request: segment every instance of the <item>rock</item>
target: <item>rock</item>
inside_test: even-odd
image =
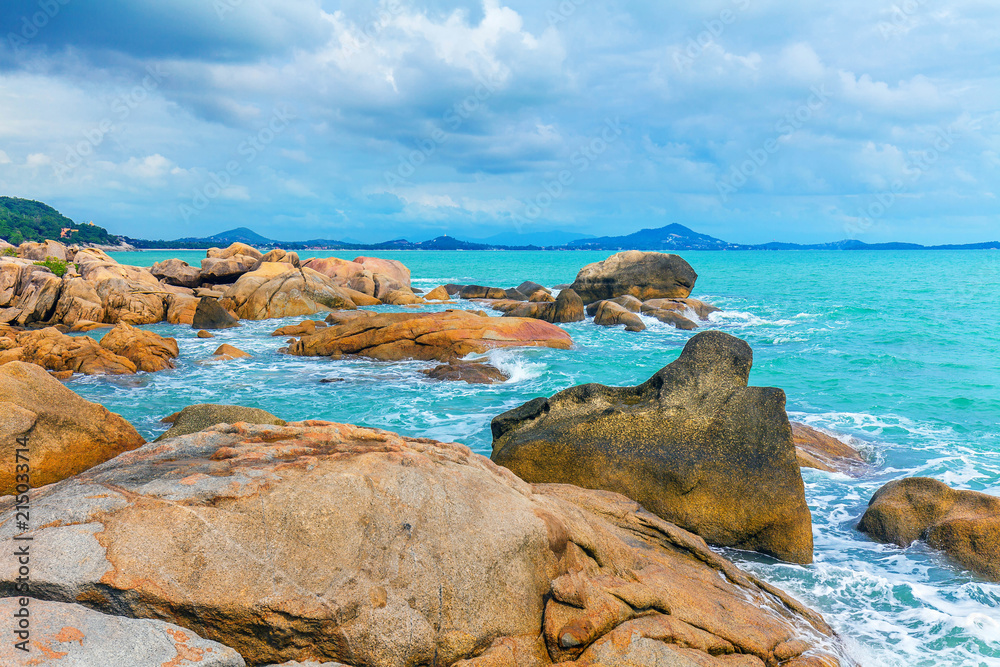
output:
[[[172,427],[154,442],[159,442],[167,439],[196,433],[220,424],[255,424],[279,426],[284,426],[287,422],[263,410],[256,408],[229,405],[209,404],[196,404],[184,408],[172,416]]]
[[[588,656],[585,651],[613,650],[635,631],[653,642],[712,664],[713,655],[742,653],[773,666],[807,653],[837,663],[838,640],[821,618],[782,592],[755,579],[707,548],[702,540],[650,514],[622,496],[564,486],[527,484],[461,445],[406,438],[382,431],[320,421],[285,426],[229,425],[148,445],[73,479],[38,491],[31,506],[54,521],[33,531],[33,546],[46,556],[32,563],[32,584],[57,601],[86,600],[94,609],[138,617],[165,617],[206,639],[224,641],[252,664],[316,661],[383,667],[423,665],[530,665]],[[0,594],[9,594],[16,575],[14,559],[0,559]],[[0,503],[0,539],[11,539],[14,509],[10,500]],[[521,647],[525,660],[501,659],[513,647]]]
[[[352,309],[357,308],[348,295],[329,278],[309,268],[296,269],[287,264],[279,263],[264,264],[257,270],[242,276],[226,293],[220,301],[222,306],[233,311],[239,318],[253,320],[310,315],[326,310]]]
[[[31,614],[31,653],[24,653],[15,648],[12,641],[4,642],[0,649],[0,663],[7,665],[33,665],[41,667],[77,666],[124,667],[158,667],[180,665],[187,667],[246,667],[243,658],[234,650],[216,642],[207,641],[178,626],[158,620],[128,618],[100,613],[79,605],[31,599],[27,606]],[[0,613],[10,618],[18,608],[18,597],[0,599]],[[38,655],[27,662],[23,662],[28,655]]]
[[[401,289],[394,290],[386,294],[382,299],[383,303],[387,305],[394,305],[398,306],[407,305],[422,305],[427,303],[426,300],[406,290]]]
[[[35,489],[70,477],[144,444],[144,440],[126,420],[97,404],[84,400],[38,366],[30,363],[13,362],[0,366],[0,452],[11,465],[0,466],[0,496],[15,493],[17,484],[14,467],[16,438],[27,435],[30,452],[31,488]]]
[[[942,551],[962,566],[992,581],[1000,581],[1000,498],[979,492],[953,489],[935,479],[916,477],[893,481],[885,485],[874,494],[858,526],[858,530],[883,543],[892,543],[905,548],[917,540],[923,540],[931,547]]]
[[[225,292],[223,291],[203,287],[199,288],[194,288],[194,296],[199,298],[206,297],[214,298],[218,299],[224,296]]]
[[[201,330],[196,333],[197,338],[203,339],[214,338],[215,336],[208,331],[204,330]]]
[[[75,333],[88,332],[100,329],[111,329],[114,325],[104,323],[85,320],[79,320],[71,327],[70,332]]]
[[[377,288],[371,274],[366,273],[364,274],[357,274],[347,282],[347,286],[353,290],[374,297]]]
[[[508,298],[506,290],[502,288],[480,286],[478,285],[469,285],[462,288],[459,293],[460,299],[504,299]]]
[[[694,330],[699,327],[696,323],[681,315],[677,312],[672,310],[654,310],[650,311],[646,311],[645,314],[654,317],[659,321],[663,323],[668,324],[680,330]]]
[[[710,314],[716,312],[720,312],[721,309],[696,299],[690,298],[683,299],[656,299],[646,300],[643,304],[642,312],[659,310],[663,310],[692,311],[697,318],[703,320],[708,320]]]
[[[642,311],[642,302],[629,294],[606,300],[621,306],[626,310],[632,313],[638,313]],[[603,301],[597,301],[586,306],[586,314],[591,317],[595,316],[599,308]]]
[[[505,290],[505,298],[508,299],[521,302],[525,302],[529,301],[528,297],[523,294],[515,289],[511,288]]]
[[[191,323],[192,328],[199,329],[224,329],[240,326],[239,321],[221,305],[218,300],[210,297],[201,297],[197,304],[196,310]]]
[[[690,265],[679,256],[655,252],[627,251],[615,254],[603,261],[585,266],[578,274],[572,287],[587,304],[597,301],[610,299],[627,294],[631,295],[642,301],[659,298],[687,298],[695,285],[697,275]]]
[[[259,258],[246,255],[237,255],[226,258],[216,257],[202,260],[200,273],[202,280],[217,283],[232,283],[245,274],[253,270],[258,264]]]
[[[573,290],[568,289],[560,292],[559,296],[551,302],[538,302],[520,303],[512,307],[502,306],[498,308],[496,303],[492,307],[505,311],[504,317],[524,317],[538,319],[553,323],[570,323],[584,320],[584,306],[582,301]]]
[[[254,268],[255,271],[262,263],[286,263],[296,268],[300,268],[301,262],[297,253],[293,252],[288,252],[282,249],[275,248],[264,254],[258,261]]]
[[[73,327],[81,321],[88,321],[98,323],[103,322],[105,315],[103,301],[92,285],[81,277],[63,280],[57,303],[51,320]]]
[[[450,295],[444,286],[440,286],[425,294],[423,298],[428,301],[446,301],[450,299]]]
[[[353,262],[361,265],[363,269],[369,271],[373,274],[381,274],[388,277],[397,283],[399,286],[407,288],[411,287],[411,272],[403,263],[396,260],[391,260],[369,257],[360,256],[355,258]]]
[[[324,320],[327,324],[336,325],[344,324],[358,320],[377,316],[377,314],[371,311],[355,310],[353,311],[336,311],[329,314]]]
[[[525,281],[517,287],[515,289],[525,296],[531,296],[539,291],[549,294],[551,294],[550,290],[539,284],[531,281]]]
[[[166,321],[171,324],[175,324],[192,325],[200,302],[200,298],[183,294],[171,294],[166,299],[167,308]]]
[[[112,258],[104,251],[97,248],[84,248],[77,251],[74,256],[73,261],[77,264],[83,264],[95,261],[111,264],[115,264],[118,262]]]
[[[124,323],[120,323],[100,340],[100,345],[109,351],[133,362],[139,371],[154,372],[174,367],[173,361],[179,354],[178,346],[175,338],[164,338],[153,332],[141,330]]]
[[[16,319],[18,325],[23,326],[37,322],[45,322],[49,320],[56,308],[62,287],[62,279],[56,276],[47,269],[42,267],[25,267],[21,274],[21,280],[18,286],[19,298],[13,306],[21,312]]]
[[[623,493],[641,503],[646,509],[699,535],[711,543],[762,552],[792,562],[809,563],[812,559],[811,521],[785,408],[785,395],[780,389],[747,387],[753,352],[745,342],[716,330],[696,334],[687,343],[679,359],[664,368],[643,385],[621,388],[590,384],[570,388],[549,398],[538,398],[493,419],[493,460],[529,482],[562,483]]]
[[[638,314],[629,311],[624,307],[613,301],[600,301],[594,316],[594,323],[603,326],[608,326],[625,325],[627,331],[639,332],[647,329]]]
[[[373,296],[383,301],[390,293],[397,291],[408,291],[409,287],[398,281],[394,278],[385,274],[377,273],[373,273],[371,276],[374,286]]]
[[[573,343],[566,332],[551,324],[531,319],[483,317],[465,311],[449,310],[436,313],[386,313],[341,324],[302,338],[288,349],[289,353],[300,356],[326,356],[353,354],[385,361],[408,359],[447,361],[474,353],[481,354],[495,348],[536,346],[569,349]]]
[[[20,333],[15,338],[17,347],[0,353],[0,364],[16,361],[21,361],[34,364],[51,371],[71,371],[89,375],[112,374],[134,374],[137,369],[133,362],[102,347],[92,338],[81,336],[73,337],[63,334],[53,327]]]
[[[178,259],[170,259],[163,262],[154,263],[150,270],[151,274],[162,281],[167,284],[192,288],[198,287],[201,283],[201,269],[189,266],[189,264]]]
[[[5,307],[12,306],[16,301],[18,294],[18,286],[20,279],[21,271],[27,264],[21,260],[0,256],[0,307]]]
[[[326,323],[320,323],[313,320],[305,320],[300,323],[295,325],[287,325],[276,330],[270,335],[275,337],[300,336],[315,333],[317,326],[327,327]]]
[[[303,267],[309,268],[335,280],[339,284],[346,284],[354,277],[364,271],[364,267],[356,262],[349,261],[334,257],[326,258],[312,258],[302,263]]]
[[[34,261],[42,261],[46,259],[51,258],[62,261],[67,261],[66,246],[61,243],[51,240],[44,243],[31,242],[23,243],[20,247],[20,256],[26,259]]]
[[[546,303],[555,301],[555,298],[551,296],[551,293],[545,290],[537,290],[530,295],[528,300],[531,302]]]
[[[790,422],[799,467],[811,468],[829,472],[839,472],[856,477],[863,475],[868,469],[868,464],[857,450],[830,434],[797,422]]]
[[[421,372],[436,380],[447,381],[463,381],[470,384],[492,384],[505,382],[510,377],[499,369],[487,363],[480,361],[472,361],[452,360],[452,361]]]
[[[234,360],[244,358],[251,358],[251,355],[235,347],[228,344],[223,344],[213,352],[213,357],[217,360],[221,361],[228,360]]]
[[[371,306],[382,305],[383,302],[379,299],[362,292],[357,291],[349,287],[340,287],[339,289],[347,296],[354,305],[359,307],[366,306]]]
[[[79,264],[81,277],[89,283],[101,298],[105,311],[105,322],[113,324],[123,322],[133,325],[151,324],[163,321],[166,314],[165,299],[169,294],[158,280],[146,269],[96,259]],[[77,256],[84,255],[85,251],[81,251]]]
[[[227,259],[235,257],[249,257],[258,260],[263,257],[263,253],[256,249],[246,244],[239,242],[235,242],[224,249],[212,248],[207,251],[207,258],[212,258]]]
[[[465,287],[464,285],[451,284],[447,284],[443,286],[450,296],[460,295],[461,289]]]

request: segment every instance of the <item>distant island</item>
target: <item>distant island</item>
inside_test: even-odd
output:
[[[113,235],[93,222],[79,224],[64,216],[52,207],[38,201],[0,196],[0,238],[14,245],[29,241],[58,240],[68,244],[114,246],[139,249],[205,249],[239,242],[253,246],[294,250],[390,251],[395,250],[551,250],[555,251],[590,250],[612,251],[629,250],[673,251],[698,250],[725,251],[774,250],[898,250],[921,249],[1000,249],[1000,241],[970,244],[926,246],[912,243],[882,243],[870,244],[857,240],[845,240],[821,244],[799,244],[775,242],[753,245],[731,243],[708,235],[698,233],[683,225],[675,223],[654,229],[644,229],[628,235],[597,237],[581,234],[579,238],[563,241],[573,235],[567,232],[541,232],[498,234],[488,238],[486,243],[464,240],[445,235],[418,242],[400,239],[377,243],[365,243],[323,239],[288,241],[267,238],[246,227],[240,227],[205,237],[189,237],[172,240],[152,240]],[[563,242],[555,245],[552,240]]]

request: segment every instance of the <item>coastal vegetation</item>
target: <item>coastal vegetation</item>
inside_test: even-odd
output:
[[[38,201],[4,196],[0,198],[0,237],[9,243],[16,246],[24,242],[41,242],[54,239],[69,243],[82,244],[117,245],[119,240],[105,229],[92,223],[78,224],[50,206]]]

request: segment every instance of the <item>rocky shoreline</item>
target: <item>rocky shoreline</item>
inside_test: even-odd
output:
[[[401,262],[370,257],[306,259],[282,250],[261,251],[242,244],[210,249],[198,268],[174,259],[145,268],[119,264],[101,251],[49,242],[10,248],[0,259],[0,451],[27,437],[33,446],[31,506],[38,516],[59,517],[29,531],[34,549],[47,553],[32,571],[30,595],[39,618],[34,637],[50,665],[69,655],[80,664],[398,667],[413,665],[489,667],[670,665],[684,667],[847,667],[858,664],[820,615],[722,558],[710,545],[751,550],[800,565],[812,562],[812,525],[800,469],[865,476],[871,464],[835,435],[789,421],[781,389],[747,386],[754,354],[746,342],[716,330],[696,333],[676,360],[636,387],[577,386],[494,416],[492,461],[456,444],[319,420],[287,422],[277,415],[238,406],[194,405],[164,419],[172,428],[150,444],[125,419],[79,397],[59,381],[74,375],[161,373],[183,356],[176,340],[139,327],[160,322],[210,332],[271,318],[310,318],[274,329],[288,355],[437,363],[423,372],[436,381],[503,382],[507,377],[482,357],[494,349],[536,347],[573,351],[572,335],[559,324],[626,327],[621,336],[641,335],[650,317],[681,330],[697,330],[719,309],[691,297],[698,275],[681,257],[626,251],[582,269],[573,284],[548,287],[526,280],[515,288],[445,284],[423,294]],[[890,483],[876,494],[858,529],[901,547],[921,538],[987,578],[999,576],[995,498],[916,479]],[[24,497],[13,474],[0,473],[0,535],[9,548],[20,534],[15,516]],[[15,563],[0,560],[0,603],[22,598]],[[212,358],[238,363],[245,351],[222,344]],[[464,300],[503,314],[453,307]],[[118,649],[148,645],[146,653]]]

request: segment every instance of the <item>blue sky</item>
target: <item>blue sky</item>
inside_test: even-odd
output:
[[[335,2],[311,0],[6,0],[0,11],[0,194],[44,200],[78,221],[92,220],[116,233],[149,238],[200,236],[242,225],[279,239],[421,240],[445,233],[468,239],[550,230],[610,236],[676,222],[732,242],[865,240],[940,243],[1000,239],[996,194],[1000,173],[1000,5],[991,0],[845,0],[820,8],[789,0],[650,1],[534,0]]]

